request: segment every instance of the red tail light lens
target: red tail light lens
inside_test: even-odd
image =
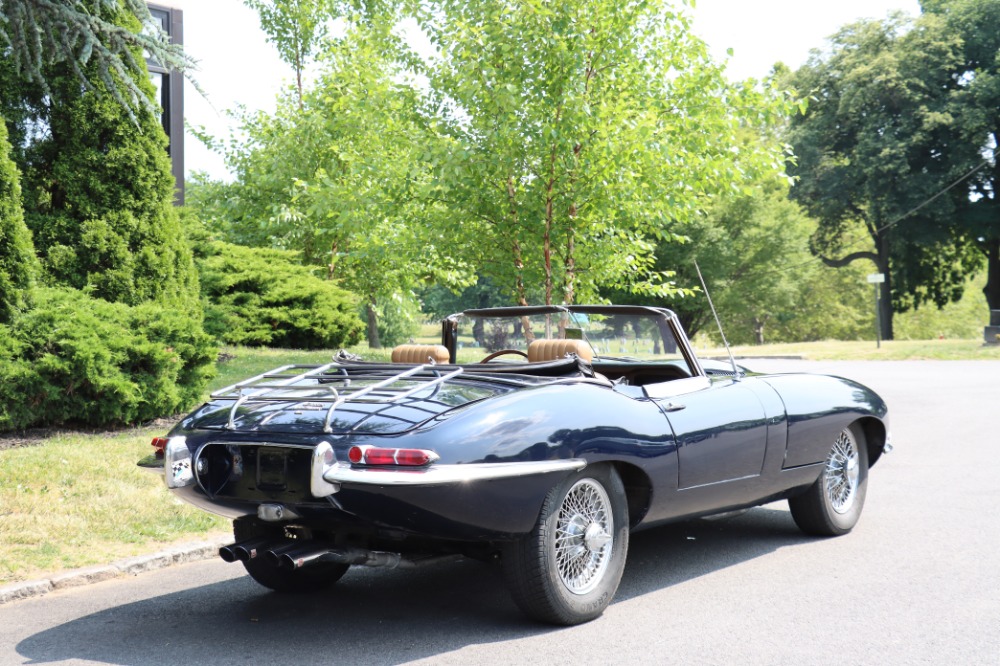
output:
[[[395,456],[396,464],[406,466],[420,466],[427,465],[438,457],[434,452],[416,449],[398,449]]]
[[[164,437],[156,437],[151,440],[151,445],[154,449],[154,454],[156,458],[161,459],[163,458],[165,449],[168,443],[168,439]]]
[[[384,448],[365,446],[354,446],[349,450],[348,457],[353,464],[359,464],[389,466],[400,466],[415,467],[424,466],[438,459],[438,455],[433,451],[418,449]]]

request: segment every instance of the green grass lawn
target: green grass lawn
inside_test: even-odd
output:
[[[169,422],[103,433],[57,432],[12,448],[0,449],[0,585],[35,578],[54,571],[102,563],[157,550],[177,541],[199,539],[210,533],[229,530],[228,522],[188,506],[169,496],[159,475],[137,468],[135,462],[150,453],[150,439],[169,430]],[[968,340],[886,341],[877,349],[874,341],[846,342],[834,341],[733,348],[740,357],[797,356],[813,360],[899,360],[922,359],[1000,360],[1000,346],[985,347],[980,341]],[[229,348],[209,391],[214,390],[285,364],[325,364],[334,352]],[[387,360],[387,350],[370,353],[360,347],[350,350],[372,360]],[[725,356],[724,348],[698,348],[702,356]],[[470,350],[469,361],[478,360],[482,350]]]
[[[734,355],[746,358],[773,356],[799,356],[808,360],[1000,360],[1000,345],[985,346],[981,340],[936,339],[932,340],[905,340],[883,341],[878,348],[875,341],[825,341],[802,343],[788,343],[758,346],[737,346],[732,349]],[[725,348],[697,346],[696,351],[701,356],[710,357],[726,356]]]

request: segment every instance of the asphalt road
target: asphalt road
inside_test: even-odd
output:
[[[852,534],[836,539],[813,539],[799,534],[783,503],[755,509],[735,519],[686,523],[635,534],[621,587],[611,607],[597,621],[571,629],[540,626],[525,621],[505,593],[498,567],[468,560],[412,572],[354,569],[330,592],[298,597],[271,595],[241,574],[241,567],[216,560],[189,564],[0,606],[0,664],[390,664],[411,663],[456,664],[985,664],[1000,664],[1000,362],[842,362],[746,361],[747,366],[759,370],[823,372],[856,378],[880,392],[889,402],[895,451],[872,469],[865,513]]]

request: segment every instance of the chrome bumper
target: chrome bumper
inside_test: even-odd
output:
[[[489,463],[449,464],[433,463],[426,467],[405,467],[393,469],[356,466],[349,463],[337,461],[331,443],[322,442],[313,449],[310,470],[310,493],[318,499],[338,493],[342,484],[366,486],[399,487],[426,487],[465,484],[475,482],[557,473],[568,473],[585,469],[587,461],[577,458],[563,460]],[[192,459],[198,460],[204,444],[193,457],[183,436],[170,437],[163,458],[157,459],[151,457],[139,462],[140,466],[163,472],[168,488],[176,489],[196,485]]]
[[[581,471],[587,464],[583,459],[523,462],[454,464],[433,464],[426,468],[397,469],[363,468],[340,462],[327,464],[322,451],[317,451],[313,458],[313,469],[311,491],[314,496],[323,497],[339,492],[341,484],[404,487],[438,486],[564,472]]]

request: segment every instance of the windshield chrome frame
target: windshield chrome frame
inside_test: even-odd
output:
[[[442,321],[443,331],[443,344],[448,348],[451,355],[451,363],[456,363],[455,334],[462,318],[498,318],[531,316],[551,314],[569,314],[572,319],[573,313],[612,316],[619,315],[632,315],[658,317],[666,320],[678,344],[679,349],[694,376],[707,377],[687,336],[680,325],[678,316],[670,309],[652,306],[628,305],[544,305],[540,306],[516,306],[468,310],[450,315]],[[600,363],[599,357],[595,362]]]

